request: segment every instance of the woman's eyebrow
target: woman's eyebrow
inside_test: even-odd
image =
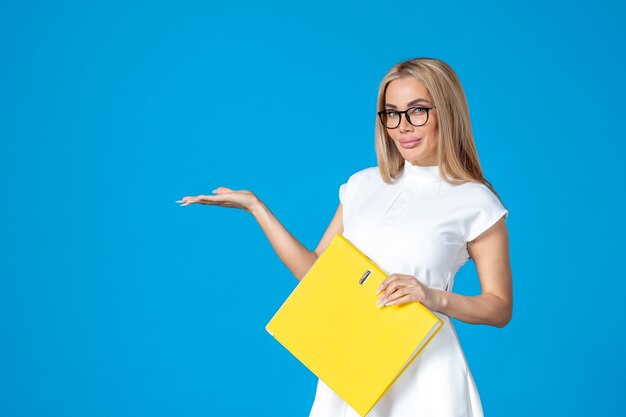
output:
[[[430,101],[426,99],[423,98],[419,98],[411,101],[407,103],[407,107],[410,106],[411,106],[420,102],[430,103]],[[398,108],[395,105],[386,103],[386,107],[390,107],[396,109]]]

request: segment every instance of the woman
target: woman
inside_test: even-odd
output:
[[[285,229],[270,211],[253,193],[220,187],[214,191],[217,195],[183,197],[182,206],[197,203],[242,208],[254,215],[280,258],[300,281],[336,233],[341,233],[384,270],[394,272],[381,283],[379,307],[421,302],[445,322],[439,332],[389,389],[370,412],[367,417],[484,416],[479,395],[450,317],[469,323],[504,327],[512,317],[512,274],[509,261],[508,234],[505,222],[508,213],[482,172],[474,142],[466,98],[458,78],[450,66],[440,60],[429,58],[416,58],[398,64],[391,68],[382,81],[378,92],[378,110],[375,136],[378,165],[355,172],[339,189],[340,203],[334,217],[315,251],[309,251]],[[359,416],[319,378],[315,398],[309,417]],[[452,292],[455,274],[471,256],[476,266],[482,291],[480,296],[463,296]]]

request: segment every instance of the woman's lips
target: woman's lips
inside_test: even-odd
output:
[[[412,148],[414,147],[421,142],[421,138],[418,139],[405,141],[400,141],[401,146],[406,149]]]

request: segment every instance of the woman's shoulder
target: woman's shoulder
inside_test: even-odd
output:
[[[340,200],[345,206],[347,202],[354,201],[362,198],[369,193],[375,193],[379,188],[377,187],[384,183],[377,166],[372,167],[367,167],[359,170],[350,175],[340,187],[339,196],[340,194]]]
[[[468,181],[461,184],[449,187],[449,202],[454,205],[468,209],[489,210],[505,210],[503,203],[493,190],[484,183],[477,181]]]
[[[449,184],[449,189],[456,193],[464,195],[468,197],[483,198],[489,198],[495,195],[491,189],[484,183],[479,181],[473,180],[469,180],[462,183],[456,184]]]
[[[357,171],[352,174],[348,179],[348,181],[357,182],[365,182],[382,181],[382,180],[378,166],[373,166],[371,167],[367,167]]]

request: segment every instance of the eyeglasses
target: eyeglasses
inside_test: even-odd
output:
[[[395,129],[401,124],[401,115],[404,113],[407,120],[410,124],[417,127],[422,126],[427,123],[429,115],[429,111],[436,108],[435,106],[431,107],[411,107],[404,111],[391,110],[391,109],[381,111],[377,113],[383,125],[389,129]]]

